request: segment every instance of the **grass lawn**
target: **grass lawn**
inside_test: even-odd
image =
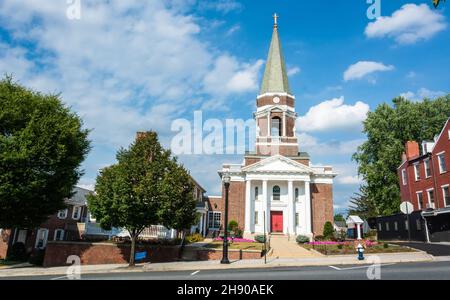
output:
[[[264,247],[264,243],[256,243],[258,242],[252,243],[239,242],[231,243],[231,241],[228,245],[229,249],[253,250],[255,250],[262,251]],[[221,249],[224,243],[220,241],[216,241],[205,245],[204,247],[206,248],[210,248]]]
[[[299,246],[309,250],[313,249],[323,254],[328,255],[338,255],[353,254],[357,254],[357,252],[353,245],[343,245],[340,248],[339,245],[315,245],[303,244]],[[383,243],[381,243],[364,249],[364,254],[385,253],[411,252],[416,252],[413,249],[401,246],[390,244],[385,248]]]

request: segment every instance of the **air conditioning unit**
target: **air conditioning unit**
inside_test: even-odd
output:
[[[427,203],[426,207],[428,208],[426,209],[435,209],[435,204],[433,203],[429,204],[431,203]]]

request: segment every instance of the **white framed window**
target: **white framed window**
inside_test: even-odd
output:
[[[54,241],[63,241],[64,239],[64,230],[62,229],[56,229],[54,232]]]
[[[299,200],[299,188],[295,188],[295,201],[298,202]]]
[[[428,189],[427,192],[429,208],[435,208],[435,203],[434,190],[432,189]]]
[[[448,138],[450,141],[450,130],[448,130]]]
[[[300,224],[300,215],[299,213],[295,213],[295,226],[299,226]]]
[[[385,223],[386,229],[386,231],[389,231],[390,229],[389,222],[387,222]]]
[[[421,191],[416,193],[417,199],[418,207],[420,210],[423,209],[423,194]]]
[[[68,210],[69,209],[65,209],[58,211],[57,216],[58,219],[65,219],[67,218]]]
[[[450,196],[449,185],[447,184],[448,185],[444,185],[440,188],[442,188],[442,193],[443,195],[444,205],[447,206],[445,207],[450,206]]]
[[[406,169],[402,169],[402,173],[401,171],[402,177],[402,183],[403,185],[407,185],[407,182]]]
[[[79,220],[81,216],[81,206],[73,206],[72,215],[72,219],[77,220]]]
[[[273,193],[273,200],[275,201],[279,201],[280,199],[281,194],[281,190],[279,186],[277,185],[276,184],[273,188],[272,195]]]
[[[381,233],[382,229],[382,223],[378,223],[378,231],[380,231]]]
[[[447,169],[445,161],[445,153],[441,153],[437,155],[438,160],[439,170],[441,174],[447,172]]]
[[[35,248],[42,249],[44,249],[46,246],[48,238],[48,229],[44,228],[40,228],[37,232],[36,239]]]
[[[416,181],[420,180],[420,166],[418,163],[414,165],[414,169],[415,179]]]
[[[258,201],[259,192],[259,188],[257,187],[255,187],[254,191],[254,195],[255,201]]]
[[[259,218],[258,211],[255,211],[254,214],[254,224],[257,225],[258,225],[258,220]]]
[[[398,231],[398,223],[396,220],[394,223],[394,230],[397,231]]]
[[[431,160],[428,159],[424,160],[425,176],[427,178],[431,177],[431,172],[430,161]]]
[[[211,229],[220,229],[221,221],[221,212],[211,211],[209,212],[208,213],[208,228]]]

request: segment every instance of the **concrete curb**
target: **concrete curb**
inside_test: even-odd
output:
[[[264,259],[236,261],[229,265],[221,265],[218,261],[158,263],[152,264],[141,264],[129,269],[128,265],[97,265],[81,266],[81,275],[86,274],[115,273],[144,272],[188,271],[207,270],[242,269],[296,267],[342,265],[365,265],[374,263],[371,257],[375,256],[379,258],[379,262],[383,264],[390,263],[423,262],[441,261],[441,258],[437,259],[430,255],[421,253],[399,253],[372,255],[367,255],[365,261],[358,261],[356,255],[326,256],[315,258],[291,259],[280,259],[268,258],[268,263],[264,265]],[[32,268],[0,269],[0,278],[10,277],[31,276],[62,276],[66,275],[67,267],[55,267],[53,268]],[[450,261],[450,257],[446,258]]]

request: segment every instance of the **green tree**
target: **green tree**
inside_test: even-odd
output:
[[[376,207],[376,202],[366,196],[367,192],[366,191],[367,187],[363,185],[358,193],[355,193],[353,197],[351,197],[348,215],[355,215],[359,216],[363,219],[367,219],[371,217],[375,217],[379,215],[379,213]]]
[[[0,80],[0,228],[34,228],[43,222],[52,214],[65,207],[64,199],[72,196],[72,190],[82,174],[80,166],[90,149],[90,143],[88,139],[88,130],[82,128],[83,124],[81,119],[61,102],[59,95],[43,94],[31,90],[13,81],[10,76]]]
[[[358,171],[367,185],[361,190],[363,198],[355,202],[370,206],[372,211],[366,211],[370,214],[375,214],[387,215],[398,212],[400,201],[397,170],[401,162],[401,155],[404,150],[404,146],[407,141],[412,140],[420,142],[424,140],[431,140],[439,133],[450,114],[450,95],[433,100],[425,99],[421,102],[411,102],[401,97],[393,99],[393,107],[385,103],[378,106],[375,111],[369,112],[364,124],[363,132],[367,135],[367,140],[358,149],[353,158],[358,164]]]
[[[103,169],[97,178],[95,188],[96,194],[88,197],[88,206],[93,216],[99,221],[102,228],[108,229],[112,227],[125,228],[129,233],[131,239],[130,266],[134,266],[135,246],[136,240],[140,233],[148,226],[158,224],[181,230],[190,227],[196,220],[195,203],[192,192],[193,186],[189,175],[183,167],[177,164],[176,159],[172,158],[169,150],[163,149],[155,132],[149,132],[136,140],[128,149],[122,149],[117,152],[117,164]]]
[[[327,239],[333,237],[334,233],[334,228],[332,223],[328,221],[324,224],[323,233],[323,235],[325,239]]]
[[[342,222],[346,220],[345,219],[343,215],[341,214],[335,214],[334,217],[334,221],[338,221]]]

